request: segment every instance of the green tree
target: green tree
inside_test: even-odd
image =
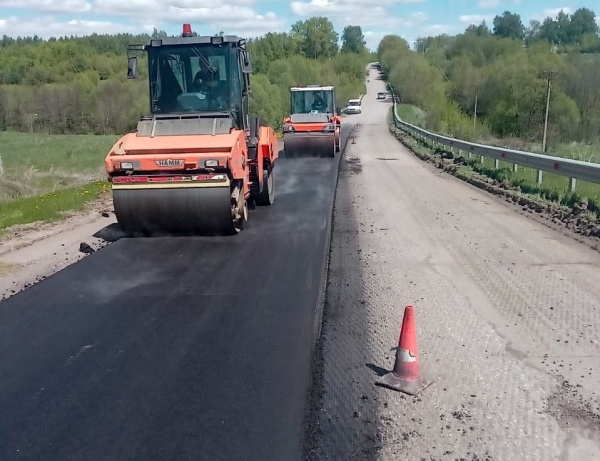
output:
[[[126,44],[142,44],[153,37],[167,37],[166,32],[155,29],[151,34],[139,34],[91,35],[83,37],[56,37],[45,40],[35,37],[1,37],[0,47],[0,128],[21,131],[36,131],[59,134],[120,134],[134,129],[140,116],[149,112],[148,80],[145,55],[141,53],[138,67],[139,78],[132,81],[126,78]],[[368,53],[339,55],[337,48],[337,33],[325,18],[312,18],[288,33],[268,33],[257,39],[247,40],[253,63],[251,110],[275,127],[280,127],[284,115],[289,109],[289,88],[297,84],[318,83],[336,85],[338,105],[343,105],[347,99],[364,93],[364,68],[371,57]]]
[[[570,16],[562,10],[557,15],[556,21],[558,28],[558,43],[564,45],[569,44],[571,40],[570,35]]]
[[[569,33],[570,43],[576,43],[580,41],[582,37],[588,34],[598,34],[598,26],[596,23],[596,16],[594,11],[586,8],[580,8],[573,13],[570,18]]]
[[[500,37],[510,38],[523,39],[525,35],[525,28],[521,20],[520,15],[506,11],[505,10],[502,16],[496,15],[493,21],[493,34]]]
[[[300,50],[306,57],[316,59],[333,57],[338,51],[338,42],[339,36],[330,20],[325,17],[313,17],[303,21],[299,21],[292,25],[291,31],[291,35],[299,41],[299,46]]]
[[[359,54],[366,51],[366,41],[365,41],[361,26],[348,25],[344,28],[342,36],[342,44],[341,53],[355,53]]]
[[[465,32],[466,34],[470,33],[475,35],[479,37],[483,37],[490,36],[492,33],[487,25],[485,20],[478,25],[476,27],[475,25],[471,25],[467,28]]]
[[[299,43],[297,39],[286,33],[269,33],[260,38],[249,41],[248,47],[252,55],[253,63],[253,71],[259,73],[264,73],[269,67],[269,63],[279,59],[284,59],[295,54],[299,53]]]
[[[560,28],[558,22],[550,18],[546,18],[540,27],[539,32],[539,37],[544,40],[552,44],[556,45],[560,44]]]

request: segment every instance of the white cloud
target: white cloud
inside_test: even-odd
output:
[[[176,24],[191,23],[193,29],[200,33],[215,33],[221,30],[248,38],[263,35],[266,31],[280,32],[288,29],[287,24],[271,12],[259,14],[251,7],[257,0],[230,0],[225,4],[221,2],[215,4],[214,0],[169,0],[166,4],[160,0],[96,0],[92,7],[88,0],[0,0],[0,6],[52,13],[82,13],[89,12],[115,18],[115,21],[87,20],[78,15],[71,21],[60,21],[54,18],[44,18],[36,17],[29,19],[15,17],[0,19],[0,33],[12,36],[30,36],[36,34],[41,37],[72,35],[85,35],[93,33],[103,33],[128,32],[132,33],[151,32],[153,28],[163,29]],[[128,17],[128,22],[117,22],[119,16]]]
[[[472,15],[463,15],[459,16],[459,21],[463,23],[474,24],[479,24],[484,21],[490,21],[493,17],[489,15],[483,15],[476,14]]]
[[[362,33],[364,35],[367,48],[373,51],[376,51],[379,44],[381,40],[384,36],[389,34],[389,32],[385,32],[368,30]]]
[[[482,9],[487,8],[496,8],[500,6],[501,2],[500,0],[480,0],[477,6]]]
[[[428,20],[429,18],[427,14],[423,12],[419,11],[412,14],[410,16],[411,19],[417,22],[423,22]]]
[[[364,19],[374,16],[379,16],[383,15],[389,17],[386,11],[385,7],[393,4],[404,3],[421,3],[427,0],[380,0],[375,3],[371,0],[320,0],[300,1],[296,0],[289,3],[291,10],[296,16],[305,17],[319,16],[336,17],[343,17],[352,22],[359,22],[364,25]]]
[[[566,6],[566,7],[550,9],[545,9],[543,13],[547,18],[549,16],[555,18],[561,11],[561,9],[564,13],[569,14],[573,13],[571,8]]]
[[[445,34],[449,34],[455,31],[455,26],[447,24],[435,24],[425,27],[424,31],[429,35],[435,36]]]
[[[226,3],[221,2],[217,3],[212,0],[171,0],[166,4],[160,0],[96,0],[96,7],[98,12],[106,14],[133,16],[142,21],[149,22],[160,20],[161,24],[176,24],[191,23],[193,29],[199,32],[203,28],[209,28],[212,34],[222,29],[229,34],[238,34],[245,37],[252,37],[261,35],[268,31],[275,32],[286,31],[287,27],[284,20],[280,19],[273,12],[259,14],[251,7],[257,0],[230,0]]]
[[[156,17],[157,14],[161,14],[166,10],[177,10],[182,11],[212,9],[218,9],[222,7],[249,7],[257,2],[254,0],[229,0],[225,3],[212,0],[171,0],[167,1],[155,0],[96,0],[94,9],[98,12],[114,15],[116,14],[127,15],[133,14]]]
[[[43,17],[38,17],[28,20],[24,20],[14,17],[4,18],[0,19],[0,34],[14,37],[21,36],[21,37],[37,35],[42,38],[58,37],[63,36],[79,36],[88,35],[92,33],[104,34],[113,33],[117,30],[123,32],[139,33],[152,31],[152,26],[146,25],[133,26],[107,21],[72,20],[65,22],[61,22],[52,16],[47,16]]]
[[[417,12],[407,16],[395,16],[389,13],[385,7],[403,0],[380,0],[374,5],[372,0],[313,0],[309,1],[291,1],[290,6],[291,10],[294,15],[305,18],[316,16],[324,16],[330,19],[338,28],[348,24],[360,24],[362,28],[369,27],[379,27],[389,29],[408,27],[422,23],[427,20],[427,15],[422,12]],[[413,3],[418,3],[425,0],[408,0]]]
[[[547,18],[549,17],[555,19],[558,14],[561,10],[565,13],[567,14],[571,14],[573,10],[569,7],[563,7],[561,8],[544,9],[542,13],[535,15],[534,15],[532,19],[542,22]]]
[[[310,16],[327,13],[337,13],[341,11],[345,11],[352,10],[358,13],[374,6],[373,0],[318,0],[300,1],[298,0],[290,2],[290,6],[293,13],[299,16]],[[382,7],[395,4],[418,3],[422,3],[427,0],[380,0],[376,2],[376,7]]]
[[[14,8],[25,9],[39,12],[60,13],[79,13],[91,11],[92,7],[91,3],[85,0],[0,0],[0,7],[5,8]]]

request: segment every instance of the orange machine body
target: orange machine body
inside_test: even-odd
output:
[[[256,156],[251,158],[246,140],[246,132],[239,130],[233,130],[227,134],[180,135],[151,137],[139,136],[135,132],[126,134],[113,145],[105,159],[105,166],[109,181],[115,185],[135,182],[160,183],[196,183],[199,187],[212,176],[227,174],[229,180],[242,180],[245,198],[249,197],[253,183],[250,172],[254,167],[257,179],[263,177],[264,168],[274,164],[279,155],[278,141],[273,129],[267,126],[260,126]],[[207,160],[211,162],[206,166]],[[123,168],[124,163],[128,168]]]

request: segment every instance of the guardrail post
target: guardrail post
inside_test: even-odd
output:
[[[499,169],[500,165],[499,163],[499,159],[495,159],[495,169]]]
[[[542,183],[543,173],[543,171],[541,170],[537,170],[537,183],[540,184]]]
[[[574,192],[576,188],[576,178],[569,178],[569,188],[570,192]]]
[[[513,164],[513,169],[512,167],[513,172],[517,172],[518,170],[518,164],[514,163],[516,164]]]
[[[480,157],[480,163],[483,164],[485,163],[485,158],[482,154]]]

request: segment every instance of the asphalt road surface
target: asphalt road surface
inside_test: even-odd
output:
[[[523,215],[520,209],[451,176],[416,158],[390,134],[385,122],[391,103],[376,100],[376,92],[384,90],[384,83],[376,78],[373,70],[361,114],[347,119],[360,123],[355,144],[350,143],[342,161],[334,211],[331,258],[322,339],[322,401],[317,405],[319,434],[312,450],[316,459],[447,460],[590,461],[600,459],[600,253]],[[415,398],[373,385],[380,374],[392,368],[405,305],[415,306],[421,371],[433,384]]]
[[[306,400],[309,384],[312,346],[324,295],[326,258],[339,156],[334,159],[280,159],[276,166],[276,204],[251,210],[250,220],[241,235],[221,238],[186,238],[122,239],[0,304],[0,458],[4,460],[246,460],[302,460]]]

